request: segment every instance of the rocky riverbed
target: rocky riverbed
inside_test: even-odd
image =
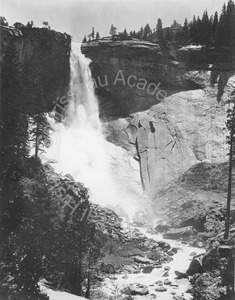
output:
[[[147,246],[148,250],[144,251],[144,247],[142,251],[137,253],[139,255],[132,255],[132,262],[128,265],[122,266],[115,274],[109,275],[103,280],[102,284],[97,287],[93,294],[93,299],[100,299],[99,297],[105,298],[112,297],[109,299],[142,299],[142,300],[159,298],[163,300],[180,299],[193,299],[189,292],[192,287],[189,282],[188,278],[177,279],[175,271],[186,273],[194,256],[205,252],[204,248],[195,248],[179,241],[163,239],[162,235],[153,232],[149,233],[149,230],[145,228],[131,228],[130,233],[133,239],[138,238],[140,246]]]
[[[233,263],[231,256],[234,222],[230,228],[231,240],[223,240],[224,217],[222,201],[218,202],[217,198],[223,199],[223,188],[210,191],[210,186],[204,190],[207,181],[204,177],[209,178],[212,167],[206,165],[207,169],[204,168],[205,177],[197,172],[197,167],[192,168],[187,174],[187,182],[177,181],[178,185],[171,184],[176,188],[169,188],[160,194],[159,201],[165,205],[158,207],[158,214],[153,221],[147,218],[130,223],[126,223],[115,213],[111,210],[92,203],[87,204],[90,208],[88,220],[96,224],[96,229],[102,234],[103,243],[99,258],[93,266],[91,272],[92,288],[90,300],[103,299],[115,300],[128,299],[150,300],[156,298],[163,299],[209,299],[213,300],[230,298],[220,298],[227,293],[226,288],[231,286]],[[55,173],[51,168],[46,168],[49,178],[53,177],[54,187],[58,189],[58,184],[63,187],[63,191],[65,195],[69,194],[77,206],[78,196],[82,191],[83,185],[75,182],[71,175],[62,176]],[[197,185],[197,192],[202,191],[202,200],[206,193],[212,193],[211,198],[207,197],[207,201],[198,202],[185,195],[190,195],[191,187]],[[65,299],[65,292],[48,291],[50,300]],[[84,293],[87,287],[87,282],[83,281]],[[222,187],[226,184],[226,180],[221,183]],[[230,213],[233,219],[234,209]],[[192,200],[185,203],[186,198]],[[184,187],[185,193],[180,192]],[[219,175],[223,178],[223,172]]]

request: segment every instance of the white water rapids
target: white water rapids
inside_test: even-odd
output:
[[[105,299],[111,299],[115,293],[118,299],[121,299],[121,291],[124,287],[135,283],[139,283],[148,287],[149,294],[145,296],[135,296],[132,298],[137,300],[146,299],[153,299],[155,294],[156,299],[165,300],[183,299],[188,300],[194,300],[191,294],[186,292],[192,287],[187,279],[176,279],[175,270],[185,273],[189,266],[190,262],[192,259],[191,253],[201,254],[205,252],[205,249],[193,247],[183,244],[179,241],[163,239],[161,234],[149,234],[145,228],[138,228],[141,232],[143,234],[149,238],[157,241],[161,240],[169,243],[171,247],[175,247],[178,249],[178,253],[173,256],[173,261],[163,264],[161,268],[154,268],[152,272],[148,274],[144,273],[130,274],[123,278],[124,274],[114,275],[115,279],[110,278],[106,278],[102,284],[101,290],[105,295]],[[53,291],[47,288],[41,283],[41,290],[47,294],[51,300],[82,300],[83,298],[60,291]],[[155,283],[160,280],[163,282],[166,278],[170,280],[173,285],[164,285],[168,290],[164,292],[158,292],[154,289],[159,285]],[[165,266],[169,266],[170,268],[168,277],[163,277],[164,269]]]
[[[186,292],[191,288],[191,286],[188,279],[176,279],[175,271],[186,272],[193,257],[189,255],[193,252],[197,254],[205,253],[205,250],[201,248],[192,247],[181,243],[180,241],[174,240],[163,239],[161,234],[151,234],[147,233],[145,228],[138,228],[142,234],[151,239],[158,241],[163,241],[169,243],[172,247],[176,247],[179,251],[173,256],[173,260],[171,262],[162,264],[162,268],[154,268],[151,273],[147,274],[146,273],[130,274],[123,278],[123,274],[121,275],[116,275],[116,280],[114,280],[107,278],[103,284],[103,289],[108,295],[112,295],[112,291],[116,290],[121,291],[123,287],[132,284],[137,283],[145,285],[148,289],[150,298],[148,296],[136,296],[136,300],[144,299],[154,299],[151,295],[155,295],[156,299],[165,300],[181,299],[190,300],[194,300],[191,294]],[[172,283],[172,285],[163,285],[168,289],[164,292],[158,292],[154,289],[159,285],[155,283],[160,280],[163,282],[165,279],[169,279]],[[163,278],[163,274],[165,273],[164,266],[170,266],[169,276]]]

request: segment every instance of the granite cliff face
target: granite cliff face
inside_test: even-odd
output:
[[[19,29],[16,29],[12,27],[1,26],[1,56],[0,54],[1,64],[4,64],[5,55],[11,46],[16,52],[21,66],[22,72],[25,76],[27,82],[22,83],[28,88],[28,96],[33,102],[35,97],[35,89],[41,89],[41,96],[45,101],[44,110],[49,111],[54,107],[57,97],[62,97],[66,92],[68,87],[69,81],[70,67],[69,62],[71,38],[69,35],[60,33],[46,28],[31,28],[23,27]]]
[[[82,52],[92,60],[91,67],[97,93],[99,96],[101,117],[110,116],[114,117],[121,116],[126,117],[131,113],[147,109],[152,105],[156,104],[163,100],[167,94],[171,94],[178,91],[201,87],[200,83],[195,83],[193,76],[185,77],[186,72],[185,65],[176,60],[173,56],[163,52],[158,44],[154,43],[134,40],[126,41],[101,40],[85,44],[82,44]]]
[[[161,103],[153,106],[145,111],[132,114],[126,119],[125,128],[123,125],[123,119],[107,122],[108,131],[107,136],[108,140],[126,149],[125,154],[134,160],[139,162],[141,183],[144,190],[150,193],[157,188],[161,188],[175,178],[177,178],[193,165],[202,162],[217,163],[227,161],[227,149],[225,123],[226,121],[226,107],[223,101],[218,104],[217,97],[217,89],[212,88],[203,89],[178,93],[168,97]],[[222,99],[227,98],[230,92],[235,86],[235,78],[233,77],[229,80],[230,88],[226,87],[226,92]],[[122,139],[118,138],[118,133],[122,135]]]
[[[225,161],[227,150],[225,125],[226,117],[226,108],[223,101],[227,99],[235,87],[234,66],[224,61],[219,62],[217,56],[215,65],[210,64],[213,60],[213,55],[201,49],[196,49],[181,48],[173,54],[162,51],[159,45],[148,42],[132,41],[118,41],[102,40],[82,45],[82,52],[92,59],[91,67],[94,81],[100,102],[100,115],[105,119],[105,130],[108,141],[124,148],[129,157],[139,162],[140,170],[140,179],[142,188],[150,193],[152,189],[160,188],[173,179],[179,176],[193,165],[202,162],[216,163]],[[156,99],[157,91],[151,96],[151,88],[147,88],[152,82],[157,86],[160,81],[161,83],[157,90],[165,89],[167,97],[163,99]],[[147,84],[144,89],[137,88],[141,78],[146,80]],[[191,60],[192,51],[197,51],[196,60]],[[99,84],[99,79],[104,85]],[[105,75],[107,80],[105,85]]]
[[[146,110],[151,106],[160,102],[167,96],[183,91],[199,89],[204,88],[212,84],[218,84],[218,99],[223,94],[223,90],[230,76],[235,72],[235,68],[234,64],[228,63],[228,56],[222,56],[218,53],[214,53],[212,49],[183,47],[179,49],[171,49],[161,48],[159,44],[146,41],[133,40],[119,41],[113,41],[110,39],[104,39],[82,44],[81,48],[83,53],[92,60],[91,65],[92,74],[96,91],[99,97],[100,105],[100,113],[101,117],[125,117],[132,113]]]
[[[180,175],[191,166],[199,162],[220,162],[225,160],[227,151],[226,139],[226,135],[224,131],[226,118],[225,107],[217,102],[216,93],[213,88],[208,90],[197,90],[178,93],[167,98],[161,103],[152,107],[148,111],[137,113],[132,115],[127,131],[130,138],[130,143],[136,145],[140,163],[142,182],[144,189],[150,189],[156,186],[160,187],[165,185],[167,182]]]

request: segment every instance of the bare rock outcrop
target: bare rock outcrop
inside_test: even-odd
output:
[[[41,93],[41,101],[44,101],[44,111],[48,112],[52,110],[56,103],[56,100],[66,94],[68,89],[70,73],[70,66],[69,62],[70,54],[71,36],[46,28],[34,28],[22,27],[19,29],[9,26],[0,26],[1,38],[1,52],[0,56],[1,64],[5,64],[5,55],[11,53],[16,53],[19,62],[21,66],[22,77],[24,77],[26,82],[22,82],[23,87],[27,89],[27,96],[31,101],[31,113],[34,114],[38,107],[35,90],[40,89]]]
[[[221,162],[225,160],[227,150],[225,129],[226,113],[226,109],[223,103],[218,103],[214,89],[209,88],[205,90],[197,90],[178,93],[167,98],[161,103],[152,107],[146,111],[133,114],[127,132],[131,143],[136,146],[139,158],[142,182],[144,189],[148,189],[152,186],[160,186],[181,174],[195,163],[202,162]]]

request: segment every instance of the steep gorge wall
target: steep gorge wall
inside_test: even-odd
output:
[[[45,103],[42,108],[46,111],[50,111],[55,105],[57,98],[65,95],[69,84],[70,68],[69,62],[70,52],[71,38],[69,35],[60,33],[46,28],[31,28],[23,27],[19,29],[16,29],[12,27],[1,26],[1,64],[4,64],[6,55],[10,47],[14,47],[16,51],[21,67],[21,72],[25,77],[27,82],[22,82],[28,90],[28,97],[31,102],[38,101],[35,98],[35,89],[40,89],[41,97]]]
[[[107,74],[108,86],[98,86],[97,90],[100,100],[101,117],[107,120],[105,124],[107,139],[118,146],[122,146],[133,160],[139,161],[141,182],[143,189],[151,192],[152,188],[161,187],[171,180],[177,177],[194,164],[201,162],[224,162],[227,158],[226,132],[225,128],[226,116],[226,108],[223,101],[227,99],[235,87],[234,67],[223,61],[221,63],[217,60],[215,65],[210,65],[211,61],[206,64],[202,53],[197,53],[198,57],[193,62],[189,59],[193,51],[186,49],[180,49],[178,59],[162,52],[158,44],[144,43],[134,41],[122,42],[101,41],[89,43],[82,46],[83,53],[92,59],[92,74],[96,83]],[[126,80],[131,75],[146,79],[148,83],[161,83],[161,89],[165,90],[168,96],[163,101],[159,101],[147,91],[126,85],[120,80],[118,84],[112,85],[120,69]],[[126,127],[123,127],[123,120],[119,117],[125,117]]]
[[[86,44],[82,44],[82,52],[92,60],[91,65],[92,75],[95,81],[96,90],[100,101],[100,109],[101,117],[125,117],[132,113],[148,109],[150,106],[159,103],[165,96],[165,92],[169,95],[175,92],[195,88],[199,88],[201,84],[196,84],[192,77],[185,77],[186,70],[184,65],[163,52],[158,44],[145,41],[138,41],[134,40],[128,41],[123,41],[102,40],[90,42]],[[165,91],[162,94],[157,93],[161,91]]]
[[[224,106],[217,102],[216,94],[214,90],[196,90],[178,93],[167,98],[161,103],[151,107],[148,111],[133,114],[127,132],[130,138],[130,143],[137,146],[140,163],[143,187],[151,190],[152,187],[161,187],[171,180],[179,176],[186,170],[194,164],[201,162],[220,162],[225,161],[227,150],[225,125],[226,119],[226,110]]]
[[[228,80],[235,71],[235,64],[227,60],[231,58],[231,56],[215,52],[211,49],[183,47],[179,49],[175,48],[174,53],[161,48],[159,44],[146,41],[133,40],[117,41],[113,41],[110,39],[104,39],[82,44],[82,53],[91,59],[91,68],[97,93],[99,97],[100,107],[100,114],[102,118],[111,117],[115,118],[122,117],[126,117],[135,112],[143,111],[156,104],[161,102],[165,97],[179,92],[204,88],[213,84],[218,84],[218,100],[223,93],[224,88]]]

